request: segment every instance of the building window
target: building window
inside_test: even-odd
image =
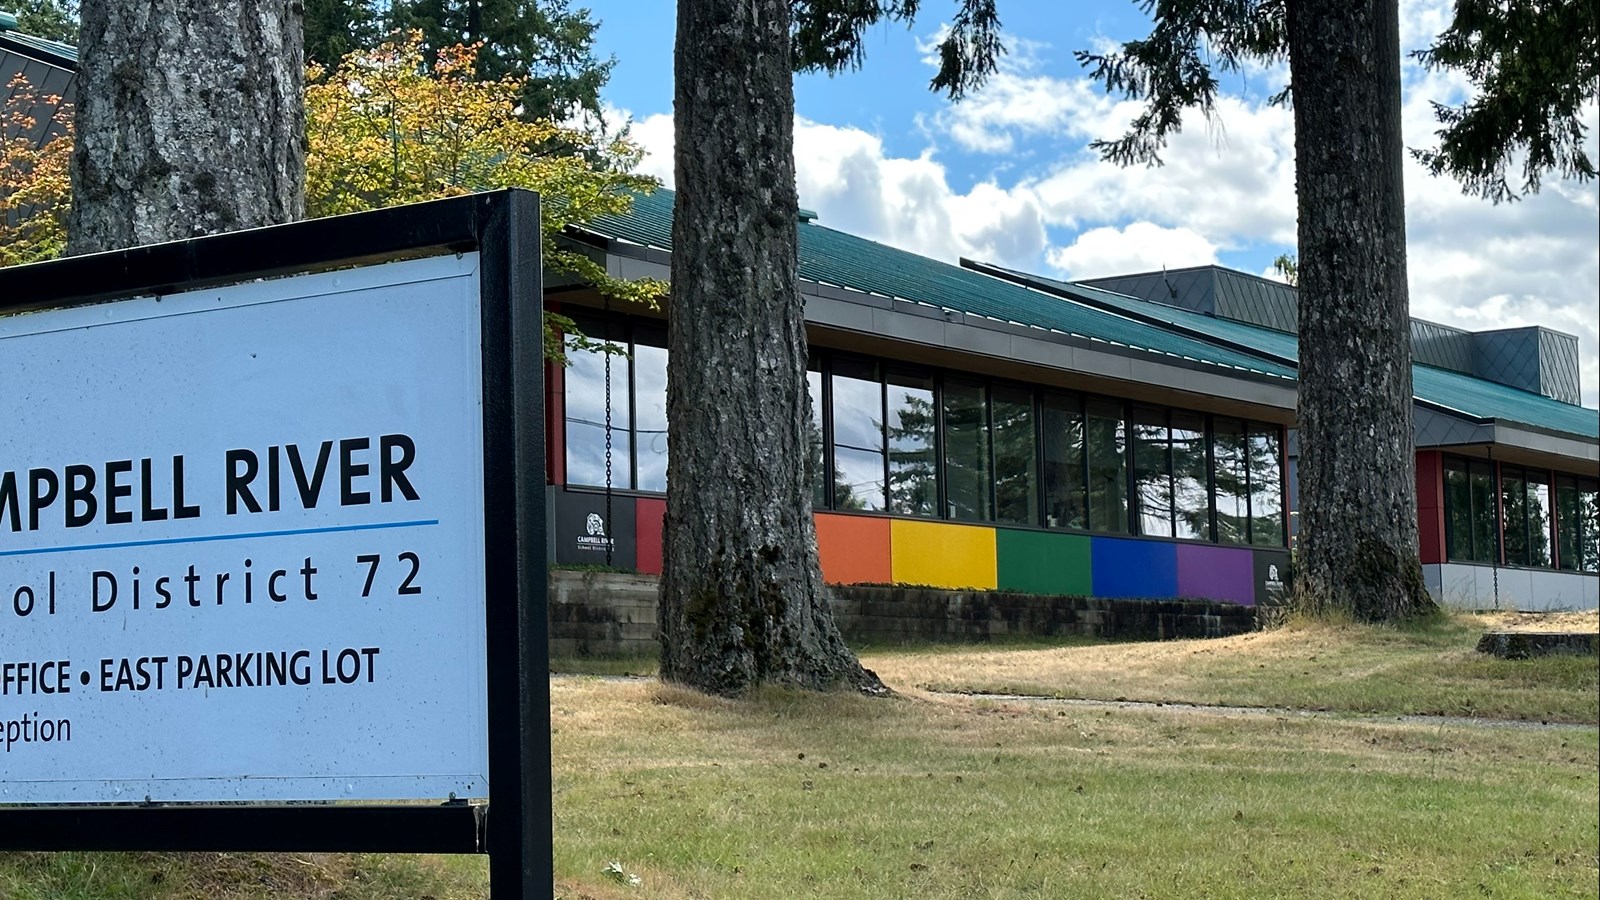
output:
[[[946,517],[950,519],[987,522],[993,519],[991,494],[990,449],[987,392],[983,385],[947,380],[942,390],[942,412],[944,427],[944,471],[947,499]]]
[[[1502,528],[1505,564],[1547,568],[1552,565],[1552,501],[1550,475],[1546,471],[1502,465],[1500,500],[1503,523]]]
[[[1088,529],[1089,525],[1086,486],[1085,433],[1081,396],[1046,394],[1042,400],[1042,421],[1043,477],[1045,496],[1045,525],[1054,528]]]
[[[1091,530],[1109,533],[1127,534],[1129,528],[1127,505],[1127,435],[1120,402],[1096,398],[1086,401],[1089,513]]]
[[[1528,563],[1531,567],[1551,567],[1551,499],[1549,473],[1536,470],[1528,470],[1526,474],[1528,547]]]
[[[565,447],[567,483],[572,485],[658,492],[666,490],[667,443],[665,330],[651,323],[586,319],[578,323],[585,333],[613,351],[583,348],[579,339],[568,336],[565,349],[569,364],[564,371]],[[608,479],[606,461],[607,366],[609,360],[611,471]]]
[[[1174,537],[1207,540],[1211,539],[1211,505],[1207,487],[1207,447],[1204,417],[1198,414],[1175,410],[1171,413],[1171,456],[1173,477]]]
[[[636,449],[635,488],[642,491],[665,492],[668,454],[668,437],[666,403],[667,357],[664,333],[653,335],[636,328],[632,359],[634,440]],[[658,340],[659,344],[644,342],[648,340]]]
[[[1133,452],[1137,533],[1149,536],[1173,537],[1173,491],[1171,471],[1170,436],[1167,424],[1167,411],[1163,409],[1135,406],[1132,412],[1130,430]]]
[[[883,387],[874,363],[835,358],[830,379],[833,447],[833,502],[836,509],[867,511],[885,510],[886,457],[884,443]]]
[[[575,338],[567,337],[565,351],[569,364],[564,372],[564,397],[567,483],[577,485],[633,489],[630,383],[630,360],[625,341],[606,342],[614,352],[580,348]],[[606,447],[607,415],[607,365],[609,359],[611,469],[608,475]],[[585,325],[590,334],[604,335],[604,329]],[[623,330],[619,327],[614,330],[619,336]]]
[[[889,472],[888,477],[889,511],[900,514],[927,517],[938,516],[936,464],[934,397],[932,377],[890,372],[886,379]]]
[[[1472,562],[1494,562],[1499,554],[1495,528],[1496,515],[1492,468],[1488,463],[1447,457],[1443,460],[1444,484],[1445,550],[1447,559]]]
[[[1217,540],[1222,543],[1249,544],[1249,494],[1248,435],[1244,421],[1218,417],[1214,419],[1212,451],[1214,460],[1214,475]]]
[[[1509,565],[1527,565],[1529,558],[1526,524],[1527,511],[1526,507],[1527,493],[1525,480],[1521,468],[1501,467],[1501,510],[1503,523],[1504,562]]]
[[[1037,439],[1032,391],[1023,388],[996,386],[992,392],[992,412],[996,520],[1004,523],[1033,525],[1039,523],[1037,480]]]
[[[1471,537],[1472,560],[1482,562],[1496,562],[1500,561],[1499,515],[1497,507],[1493,466],[1489,463],[1474,461],[1469,465],[1469,485],[1472,508]]]
[[[819,360],[813,358],[809,363],[806,375],[809,399],[810,420],[807,435],[808,469],[807,474],[811,482],[813,509],[824,509],[828,506],[827,489],[827,465],[825,457],[824,406],[823,377]]]
[[[1559,567],[1565,570],[1591,572],[1600,571],[1600,482],[1557,474],[1555,482],[1557,557]]]
[[[1127,407],[1124,401],[932,373],[890,363],[828,354],[811,358],[806,371],[809,406],[805,464],[815,508],[1095,531],[1282,546],[1284,529],[1279,428],[1218,417],[1209,429],[1203,414],[1154,406]],[[612,354],[568,340],[565,390],[567,480],[570,485],[661,492],[666,488],[667,447],[665,331],[654,322],[630,320],[608,323],[595,319],[580,323],[587,333],[605,338],[610,324]],[[1551,502],[1559,502],[1564,532],[1580,549],[1559,548],[1571,566],[1594,565],[1596,555],[1582,550],[1600,539],[1600,528],[1566,524],[1595,495],[1564,479],[1553,494],[1547,479],[1520,490],[1548,515]],[[611,467],[608,481],[606,461],[607,367],[609,361]]]
[[[1248,459],[1251,531],[1250,540],[1255,546],[1285,546],[1285,523],[1283,505],[1283,492],[1281,430],[1274,426],[1251,424],[1248,430]]]

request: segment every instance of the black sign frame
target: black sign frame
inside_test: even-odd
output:
[[[479,252],[482,369],[489,804],[208,804],[0,806],[0,850],[425,852],[489,854],[490,890],[496,898],[553,896],[548,660],[541,240],[539,197],[530,191],[509,190],[0,269],[0,314],[77,306],[137,296],[162,295],[231,283],[452,253]]]

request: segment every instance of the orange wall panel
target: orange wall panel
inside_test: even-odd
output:
[[[886,583],[891,581],[890,528],[888,519],[851,515],[819,514],[815,516],[819,552],[824,579],[829,584]]]

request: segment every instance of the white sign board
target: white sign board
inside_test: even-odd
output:
[[[488,795],[484,590],[482,354],[477,254],[464,254],[0,318],[0,804],[482,798]]]

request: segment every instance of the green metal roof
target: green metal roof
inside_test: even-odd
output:
[[[0,27],[0,48],[9,45],[17,51],[63,68],[75,69],[78,62],[77,50],[74,46],[26,34]]]
[[[1600,438],[1600,410],[1562,402],[1541,395],[1450,370],[1419,364],[1413,366],[1414,392],[1419,399],[1478,417],[1512,422],[1592,439]]]
[[[1205,364],[1283,378],[1296,376],[1291,366],[1080,303],[1069,301],[809,222],[799,222],[799,276],[807,280],[1128,347],[1137,350],[1191,360]],[[583,230],[608,238],[669,250],[674,192],[663,190],[637,198],[629,215],[603,217],[583,226]]]
[[[1475,418],[1501,420],[1592,439],[1600,437],[1600,410],[1583,407],[1447,369],[1421,364],[1413,365],[1413,388],[1416,399]],[[1292,365],[1297,364],[1298,337],[1279,331],[1077,284],[983,264],[976,264],[1007,277],[1151,321],[1168,324],[1195,335],[1221,341],[1234,348]]]

